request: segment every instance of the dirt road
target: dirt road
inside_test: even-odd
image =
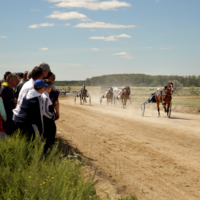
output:
[[[77,147],[87,157],[91,158],[94,165],[97,166],[120,188],[126,193],[132,193],[137,195],[141,199],[155,199],[164,200],[168,199],[179,200],[200,200],[200,115],[185,114],[172,112],[172,118],[168,119],[165,113],[161,111],[161,117],[157,118],[157,112],[146,107],[145,116],[141,118],[140,109],[136,108],[129,110],[118,107],[114,108],[109,107],[105,104],[99,106],[98,101],[93,99],[92,106],[85,105],[81,106],[78,104],[73,106],[73,100],[69,98],[60,100],[61,108],[61,117],[57,124],[59,133],[58,136],[72,141],[73,146]]]

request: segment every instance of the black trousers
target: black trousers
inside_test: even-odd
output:
[[[49,147],[54,144],[55,140],[56,130],[56,126],[54,120],[48,118],[44,116],[43,118],[44,128],[44,138],[46,141],[46,143],[44,149],[44,153],[46,153]]]
[[[14,121],[11,119],[7,119],[7,121],[5,123],[5,131],[7,135],[11,136],[16,129]]]
[[[20,133],[23,135],[26,135],[28,140],[32,139],[30,138],[34,139],[35,137],[35,131],[32,125],[33,124],[28,123],[24,123],[15,121],[14,120],[15,126],[16,131],[18,129],[20,129]]]

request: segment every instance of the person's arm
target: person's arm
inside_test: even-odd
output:
[[[0,114],[3,120],[6,121],[7,119],[7,118],[4,106],[2,98],[0,98]]]
[[[59,110],[59,100],[57,100],[55,105],[56,115],[56,119],[57,121],[60,117]]]
[[[49,112],[49,107],[50,103],[48,98],[44,98],[43,101],[43,115],[47,117],[48,118],[55,120],[55,116],[54,113]]]

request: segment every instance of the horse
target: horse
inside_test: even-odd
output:
[[[130,99],[130,97],[129,97],[131,92],[130,91],[130,87],[128,86],[127,85],[121,95],[122,105],[123,103],[123,109],[125,107],[128,99]]]
[[[107,106],[111,101],[111,105],[112,104],[114,93],[113,95],[113,90],[110,90],[106,96],[107,100]]]
[[[81,97],[80,98],[80,103],[82,106],[82,100],[84,105],[84,102],[87,103],[86,97],[88,97],[88,94],[86,88],[85,90],[85,85],[84,83],[80,91],[80,92],[77,96]]]
[[[160,117],[160,110],[159,105],[161,102],[165,110],[165,113],[166,111],[168,116],[169,110],[170,105],[171,107],[172,94],[174,91],[173,87],[173,83],[170,82],[169,81],[165,87],[164,91],[161,91],[155,95],[156,103],[157,103],[158,117]],[[166,107],[167,104],[167,109]]]

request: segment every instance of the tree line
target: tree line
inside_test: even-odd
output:
[[[90,78],[88,78],[84,81],[56,81],[55,84],[57,86],[80,86],[84,84],[85,82],[86,86],[124,86],[128,85],[134,87],[147,87],[147,86],[151,87],[164,86],[168,81],[172,81],[176,80],[177,81],[185,87],[192,87],[190,86],[200,87],[200,76],[194,76],[196,75],[188,76],[178,76],[174,75],[170,76],[159,75],[153,76],[155,75],[135,74],[114,74],[112,75],[108,75],[98,76]]]

